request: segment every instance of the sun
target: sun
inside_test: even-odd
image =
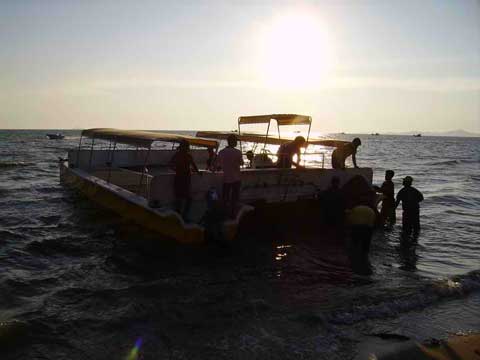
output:
[[[333,54],[327,32],[320,18],[314,14],[304,11],[286,13],[275,18],[270,24],[265,26],[260,37],[260,77],[267,86],[279,88],[310,88],[320,86],[331,70]]]

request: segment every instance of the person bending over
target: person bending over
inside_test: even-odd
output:
[[[304,168],[300,164],[301,148],[306,146],[306,139],[302,136],[297,136],[293,141],[282,144],[279,148],[277,154],[278,159],[277,162],[277,168],[291,168],[293,164],[297,168]],[[297,154],[297,161],[294,161],[293,158]]]
[[[345,169],[345,162],[348,157],[352,155],[352,161],[355,168],[358,168],[356,161],[356,157],[357,149],[361,144],[361,140],[358,138],[354,138],[352,142],[344,145],[335,149],[332,154],[332,169]]]

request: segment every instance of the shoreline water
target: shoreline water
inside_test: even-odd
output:
[[[361,342],[371,340],[370,334],[398,334],[420,342],[430,337],[443,338],[450,333],[473,331],[480,328],[476,314],[480,313],[479,288],[480,222],[475,215],[480,210],[479,180],[480,143],[478,139],[389,136],[363,136],[357,163],[374,167],[374,183],[381,183],[385,169],[395,169],[395,185],[398,192],[402,176],[413,175],[415,185],[426,195],[421,210],[422,231],[417,246],[410,248],[401,247],[399,224],[393,230],[375,233],[370,259],[375,270],[371,277],[356,276],[345,266],[336,248],[323,246],[321,234],[313,239],[298,238],[296,233],[272,229],[272,240],[245,239],[245,245],[233,254],[146,256],[127,245],[137,240],[136,234],[127,234],[119,249],[113,250],[113,241],[119,238],[122,225],[117,218],[79,197],[59,184],[57,160],[78,143],[78,132],[66,133],[66,140],[48,140],[40,130],[13,135],[1,132],[0,153],[4,167],[0,167],[0,234],[0,262],[3,271],[0,280],[1,321],[17,320],[25,323],[25,343],[8,353],[11,358],[64,358],[68,359],[125,357],[140,336],[143,342],[140,353],[147,357],[192,358],[312,358],[344,359],[359,351]]]

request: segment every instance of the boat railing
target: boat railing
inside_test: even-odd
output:
[[[147,198],[150,190],[150,184],[153,178],[152,175],[126,169],[118,168],[102,167],[104,168],[97,168],[91,171],[90,174],[107,182],[113,184],[131,192]]]
[[[308,168],[320,168],[325,169],[325,158],[328,152],[322,151],[316,151],[314,152],[303,153],[301,157],[301,164]],[[268,152],[268,153],[259,152],[254,154],[254,158],[260,155],[261,156],[266,154],[271,161],[274,166],[277,160],[277,155],[273,153]],[[311,163],[313,159],[317,164],[321,164],[320,166],[316,166]],[[242,154],[247,158],[247,153]],[[245,167],[249,167],[246,164]],[[317,159],[314,158],[317,157]],[[253,166],[256,167],[258,166]],[[259,166],[262,167],[264,166]]]

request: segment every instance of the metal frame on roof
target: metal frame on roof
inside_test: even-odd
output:
[[[270,124],[271,120],[275,120],[277,124],[278,138],[281,139],[280,126],[289,125],[308,125],[307,144],[310,136],[311,126],[312,120],[310,116],[295,114],[270,114],[267,115],[242,116],[238,118],[238,130],[239,136],[241,133],[241,125],[252,124],[268,124],[264,138],[264,145],[263,149],[265,150],[269,137]],[[242,143],[240,140],[240,148],[242,152],[243,150]],[[304,148],[304,155],[306,151],[306,147]]]
[[[190,145],[206,147],[218,148],[219,143],[215,140],[198,137],[168,133],[145,131],[123,130],[108,128],[95,128],[83,130],[80,137],[78,150],[80,151],[83,137],[92,138],[90,150],[89,169],[91,168],[95,139],[110,141],[109,148],[109,156],[110,160],[107,164],[109,168],[107,182],[110,182],[113,159],[117,143],[132,145],[137,147],[143,147],[148,149],[140,179],[138,194],[142,191],[142,184],[151,150],[151,146],[153,142],[158,141],[177,143],[184,141],[188,142]]]
[[[80,137],[86,137],[94,139],[99,139],[113,141],[116,143],[121,143],[130,145],[134,145],[138,147],[150,147],[152,143],[156,141],[173,142],[178,142],[185,141],[194,146],[212,147],[217,148],[219,144],[215,140],[185,135],[148,131],[124,130],[109,128],[96,128],[92,129],[83,130]]]
[[[281,137],[281,138],[270,136],[266,137],[262,134],[248,133],[239,134],[236,132],[208,131],[200,131],[195,134],[200,137],[221,140],[227,140],[230,135],[236,135],[239,141],[245,142],[258,143],[263,143],[265,142],[269,145],[281,145],[287,142],[294,140],[293,138],[289,138]],[[333,139],[313,139],[309,138],[308,145],[319,145],[329,147],[339,147],[350,142],[341,140]]]
[[[239,125],[248,124],[264,124],[268,123],[272,120],[275,120],[279,126],[288,125],[310,125],[312,121],[310,116],[294,114],[270,114],[267,115],[242,116],[238,118]]]

